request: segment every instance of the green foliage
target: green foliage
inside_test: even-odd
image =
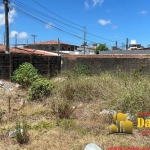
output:
[[[43,122],[37,125],[35,125],[30,129],[36,130],[38,130],[41,129],[39,130],[51,128],[55,127],[55,122]]]
[[[51,81],[45,78],[37,78],[39,79],[35,80],[31,86],[28,92],[28,99],[31,100],[42,100],[50,95],[51,91],[53,87],[53,85]]]
[[[98,54],[99,54],[99,51],[109,51],[108,47],[104,44],[100,44],[100,45],[96,47],[95,53]]]
[[[90,75],[91,73],[90,67],[86,65],[80,65],[82,66],[77,66],[73,68],[73,74],[76,75]]]
[[[74,121],[75,120],[69,119],[70,120],[66,119],[61,119],[56,121],[56,126],[59,126],[63,128],[68,130],[69,129],[75,129],[76,126],[74,125],[76,125]]]
[[[23,120],[22,124],[19,122],[16,123],[16,127],[15,128],[16,132],[15,133],[15,137],[18,143],[20,144],[24,144],[28,142],[29,140],[28,134],[27,129],[28,131],[28,126],[26,122],[24,121]]]
[[[29,87],[32,83],[34,81],[41,76],[39,75],[38,74],[37,69],[34,68],[33,65],[27,62],[22,64],[21,64],[18,69],[14,71],[13,76],[11,78],[13,82],[17,82],[18,83],[24,87]]]

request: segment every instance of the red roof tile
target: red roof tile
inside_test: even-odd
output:
[[[57,45],[58,43],[58,41],[56,40],[48,40],[50,41],[41,42],[37,42],[34,44],[47,44],[51,45],[52,44]],[[63,43],[65,42],[60,42],[60,44],[72,45],[73,44]]]
[[[10,53],[18,53],[22,54],[20,53],[29,54],[41,55],[48,56],[52,56],[56,55],[50,52],[38,50],[26,48],[10,48]],[[5,53],[5,46],[0,45],[0,53]]]

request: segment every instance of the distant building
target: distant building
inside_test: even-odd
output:
[[[54,40],[49,40],[51,41],[42,42],[38,42],[33,44],[29,44],[26,46],[24,47],[26,48],[30,48],[39,50],[43,50],[51,52],[58,52],[58,41]],[[62,42],[60,42],[60,51],[73,51],[77,50],[77,49],[79,46],[74,45]]]
[[[131,40],[131,44],[129,44],[129,46],[128,50],[140,50],[144,49],[143,45],[142,47],[141,44],[136,44],[136,40]]]

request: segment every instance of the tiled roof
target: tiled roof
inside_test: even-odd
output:
[[[42,55],[47,56],[52,56],[57,55],[57,54],[50,52],[39,50],[32,49],[26,48],[10,48],[10,53],[18,53],[23,54],[21,53],[28,54]],[[5,46],[0,45],[0,53],[5,53]]]
[[[48,40],[50,41],[41,42],[37,42],[34,44],[47,44],[52,45],[50,44],[57,45],[58,43],[58,41],[56,40]],[[65,42],[60,42],[60,44],[72,45],[73,44],[63,43]]]

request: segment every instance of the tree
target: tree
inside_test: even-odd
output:
[[[109,51],[108,47],[104,44],[98,44],[100,45],[96,47],[95,52],[97,54],[99,54],[99,51]]]

